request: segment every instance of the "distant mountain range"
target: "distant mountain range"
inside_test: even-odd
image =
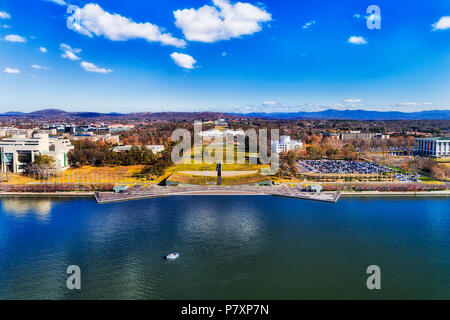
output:
[[[329,109],[324,111],[314,112],[281,113],[249,113],[244,115],[248,116],[272,119],[331,119],[354,120],[450,120],[450,110],[437,110],[414,112],[409,113],[394,111],[378,111],[356,110],[341,110]]]
[[[58,109],[45,109],[27,113],[19,112],[15,111],[0,113],[0,117],[49,118],[96,118],[105,117],[124,118],[124,119],[145,117],[150,119],[171,120],[191,120],[196,118],[211,119],[216,117],[220,117],[229,119],[237,116],[247,118],[254,117],[258,118],[288,120],[293,119],[331,119],[354,120],[450,120],[450,110],[435,110],[405,113],[407,112],[389,111],[345,110],[338,110],[332,109],[316,112],[275,113],[250,113],[244,114],[234,113],[202,112],[161,112],[153,113],[149,112],[131,113],[118,113],[114,112],[110,113],[86,112],[69,112]]]
[[[125,114],[112,112],[112,113],[85,112],[68,112],[63,110],[57,109],[44,109],[28,113],[13,111],[2,113],[0,113],[0,116],[34,117],[58,117],[62,116],[75,117],[92,118],[104,116],[121,116]]]

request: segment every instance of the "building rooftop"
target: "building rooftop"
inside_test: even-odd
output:
[[[416,140],[426,140],[441,141],[445,141],[450,140],[450,137],[430,137],[426,138],[416,138]]]

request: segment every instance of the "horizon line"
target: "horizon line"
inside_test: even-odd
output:
[[[234,114],[242,115],[249,114],[284,114],[307,113],[317,113],[329,111],[334,111],[347,112],[345,111],[355,112],[359,111],[366,112],[373,112],[384,113],[393,112],[411,114],[415,113],[428,112],[443,112],[450,111],[450,108],[446,109],[426,109],[410,111],[388,110],[359,109],[341,109],[329,108],[321,110],[311,111],[302,110],[294,111],[247,111],[249,112],[241,111],[242,112],[234,111],[215,111],[211,110],[195,111],[170,110],[164,111],[126,111],[122,112],[118,111],[105,112],[99,111],[66,111],[65,109],[51,108],[44,108],[42,109],[37,109],[33,111],[17,111],[13,110],[1,112],[0,113],[1,114],[15,113],[26,114],[34,113],[44,111],[49,111],[51,110],[69,113],[82,113],[117,114],[125,114],[148,113],[211,113]]]

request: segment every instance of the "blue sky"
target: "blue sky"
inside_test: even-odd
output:
[[[438,0],[381,1],[245,0],[241,3],[225,0],[120,1],[116,0],[1,0],[0,5],[0,111],[31,111],[44,108],[58,108],[75,111],[127,112],[140,111],[216,111],[247,112],[256,111],[279,112],[314,111],[328,108],[413,111],[450,108],[450,2]],[[367,7],[374,4],[381,9],[381,30],[367,28]],[[68,5],[77,5],[67,13]]]

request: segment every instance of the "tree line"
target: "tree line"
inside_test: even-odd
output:
[[[79,167],[87,165],[94,166],[117,165],[121,165],[125,166],[143,164],[150,164],[155,162],[156,158],[152,151],[143,146],[132,146],[130,150],[126,150],[119,152],[112,151],[113,146],[109,144],[101,144],[86,140],[80,140],[78,141],[73,141],[74,149],[68,152],[69,164],[73,167]]]
[[[174,143],[170,143],[160,154],[155,154],[144,146],[132,146],[130,150],[126,150],[119,152],[112,151],[112,145],[105,144],[101,144],[86,140],[81,140],[79,141],[73,141],[74,149],[68,153],[69,163],[72,167],[79,167],[87,165],[98,167],[109,165],[118,165],[122,166],[137,165],[145,165],[141,173],[152,176],[159,176],[163,175],[166,169],[173,164],[171,158],[171,153]]]

